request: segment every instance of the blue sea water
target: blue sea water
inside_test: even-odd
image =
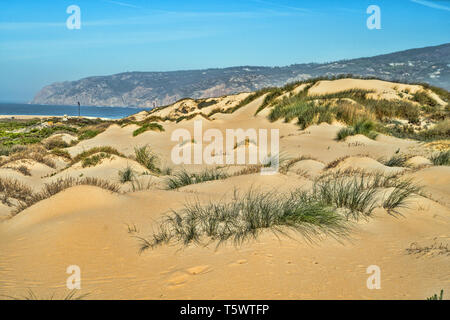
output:
[[[78,116],[78,106],[69,106],[47,105],[28,104],[8,103],[0,103],[0,115],[21,115],[62,116],[66,115],[71,116]],[[92,117],[97,117],[113,119],[119,119],[139,112],[145,109],[126,107],[108,107],[86,106],[80,106],[81,116]]]

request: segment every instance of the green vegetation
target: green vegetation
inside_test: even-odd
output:
[[[437,166],[449,166],[450,164],[450,150],[446,151],[444,151],[434,155],[430,159],[433,164]]]
[[[157,173],[161,173],[161,170],[158,168],[159,160],[158,156],[150,150],[150,148],[146,145],[147,146],[140,147],[136,147],[135,150],[135,157],[136,161],[152,172]]]
[[[4,160],[0,160],[0,166],[19,160],[27,159],[35,161],[46,165],[54,169],[56,166],[53,160],[49,156],[48,152],[43,146],[35,144],[37,145],[30,145],[23,147],[16,147],[15,152],[10,154],[8,158]]]
[[[120,157],[125,157],[125,156],[114,148],[109,146],[103,146],[101,147],[95,147],[88,150],[84,151],[73,158],[72,163],[73,164],[78,162],[97,153],[104,153],[112,155],[116,155]]]
[[[233,201],[228,202],[210,203],[203,206],[199,201],[187,205],[180,211],[176,211],[166,216],[150,239],[142,239],[141,251],[174,241],[187,245],[192,243],[205,244],[212,242],[218,242],[217,246],[226,241],[231,240],[236,244],[240,244],[251,238],[256,238],[264,230],[269,229],[276,233],[284,234],[289,230],[299,233],[307,239],[312,240],[314,236],[318,236],[322,234],[329,234],[335,236],[345,236],[347,232],[345,219],[333,210],[311,198],[303,191],[296,191],[287,196],[280,195],[274,192],[262,193],[251,191],[242,196],[235,193]]]
[[[376,125],[373,121],[369,120],[361,120],[359,121],[358,121],[352,126],[341,129],[337,134],[336,139],[339,141],[344,140],[349,136],[360,134],[364,135],[371,139],[375,140],[378,134],[374,131],[376,127]]]
[[[426,299],[429,300],[443,300],[443,295],[444,291],[445,290],[441,289],[439,297],[437,294],[435,294],[432,296]]]
[[[177,172],[172,176],[167,179],[167,189],[177,189],[184,186],[194,184],[200,183],[208,181],[224,179],[228,177],[228,175],[219,169],[206,169],[198,173],[190,173],[184,169]]]
[[[157,131],[161,132],[165,131],[161,124],[153,122],[151,123],[147,123],[143,125],[138,129],[137,129],[133,132],[133,136],[136,136],[147,131]]]
[[[389,159],[385,161],[379,161],[382,162],[385,166],[392,167],[403,167],[405,166],[408,159],[409,158],[405,155],[401,154],[395,154]]]
[[[407,198],[421,190],[408,180],[402,180],[393,175],[387,176],[380,174],[370,174],[362,172],[336,172],[321,177],[316,180],[310,192],[300,189],[294,191],[286,195],[278,192],[256,192],[252,190],[241,196],[236,191],[232,201],[211,202],[207,204],[203,204],[198,201],[186,204],[183,209],[166,215],[150,238],[142,238],[141,251],[172,242],[181,243],[187,245],[194,243],[205,245],[215,241],[218,245],[231,239],[235,244],[239,244],[250,239],[255,239],[262,231],[267,230],[281,234],[286,234],[290,231],[298,233],[308,240],[313,241],[315,237],[326,234],[336,237],[347,236],[350,220],[357,220],[361,217],[369,217],[376,207],[383,207],[390,213],[398,213],[398,209],[407,205]],[[393,190],[389,196],[378,197],[384,194],[382,188],[392,188]]]
[[[128,166],[123,170],[119,171],[119,179],[121,183],[124,183],[129,182],[133,180],[135,176],[135,174],[133,170],[130,166]]]
[[[111,154],[102,152],[100,152],[89,157],[83,158],[82,161],[82,166],[83,168],[95,166],[100,163],[101,163],[102,160],[107,158],[111,158]]]

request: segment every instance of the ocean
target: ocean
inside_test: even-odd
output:
[[[0,115],[23,115],[62,116],[66,115],[71,116],[78,116],[78,106],[43,105],[31,104],[5,103],[0,103]],[[81,106],[81,116],[92,117],[97,117],[113,119],[119,119],[139,112],[146,109],[126,107],[108,107],[86,106]]]

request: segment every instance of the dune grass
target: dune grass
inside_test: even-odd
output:
[[[135,147],[135,157],[136,161],[146,168],[152,172],[157,173],[161,173],[161,171],[158,167],[159,163],[159,158],[155,153],[151,151],[150,147],[147,145],[140,147]]]
[[[131,182],[134,178],[135,177],[135,173],[131,167],[129,166],[128,166],[124,169],[119,171],[118,176],[119,174],[119,179],[121,183]]]
[[[275,192],[260,192],[252,190],[241,196],[235,191],[232,201],[209,202],[203,205],[198,199],[192,203],[186,203],[183,209],[173,211],[162,219],[153,233],[149,238],[141,238],[141,251],[172,242],[179,243],[184,245],[195,244],[207,245],[215,242],[218,246],[228,240],[238,244],[258,237],[262,231],[269,230],[277,234],[287,235],[292,231],[301,235],[310,242],[323,235],[330,235],[334,237],[342,237],[348,234],[350,223],[363,217],[370,217],[375,208],[382,207],[392,214],[397,213],[399,208],[406,207],[408,198],[420,189],[408,180],[402,180],[395,176],[385,176],[381,174],[372,174],[361,172],[337,172],[317,178],[311,191],[298,189],[286,194]],[[392,188],[390,195],[386,197],[383,189]]]
[[[51,168],[55,168],[56,166],[54,161],[49,156],[48,151],[41,145],[35,144],[33,145],[28,145],[9,155],[8,159],[0,160],[0,167],[12,162],[25,159],[32,160],[46,165]]]
[[[82,162],[82,166],[83,168],[96,166],[97,165],[101,163],[103,159],[111,158],[111,154],[103,152],[100,152],[89,157],[83,158],[81,162]]]
[[[170,177],[168,177],[166,181],[167,185],[167,189],[177,189],[184,186],[194,184],[200,183],[208,181],[219,180],[227,178],[228,174],[225,173],[219,169],[214,168],[212,169],[206,169],[198,173],[191,173],[184,169],[180,170]]]
[[[83,151],[72,159],[72,164],[74,164],[97,153],[105,153],[111,155],[116,155],[120,157],[125,157],[125,155],[124,155],[114,148],[109,146],[101,146],[99,147],[94,147],[88,150]]]
[[[0,199],[3,204],[10,206],[14,205],[13,204],[10,199],[15,199],[15,200],[24,202],[29,201],[33,193],[30,187],[29,187],[15,179],[8,178],[4,178],[0,177]]]
[[[309,240],[313,241],[314,237],[323,234],[329,234],[337,237],[347,235],[346,222],[341,216],[325,205],[312,199],[304,192],[294,192],[286,196],[272,192],[264,193],[251,191],[243,195],[235,194],[233,201],[213,203],[203,205],[198,201],[186,204],[182,210],[173,212],[165,217],[150,239],[141,238],[141,251],[174,241],[186,245],[193,243],[206,245],[212,242],[217,242],[217,246],[226,241],[232,240],[235,244],[240,244],[250,239],[255,239],[264,230],[269,229],[276,233],[285,234],[289,231],[293,231],[299,233]]]
[[[55,298],[54,294],[49,297],[44,298],[37,295],[30,289],[28,289],[27,294],[19,297],[9,296],[10,295],[5,295],[3,296],[12,300],[81,300],[88,296],[90,294],[89,293],[78,295],[77,294],[78,290],[74,290],[70,291],[67,295],[62,298]]]
[[[111,183],[108,181],[93,177],[79,178],[67,177],[69,178],[58,178],[55,182],[46,183],[40,192],[34,193],[28,193],[27,187],[24,188],[22,194],[24,195],[19,199],[16,197],[20,202],[16,205],[16,211],[12,214],[15,215],[38,202],[49,198],[69,188],[76,186],[82,185],[86,185],[95,186],[107,190],[111,192],[118,193],[120,188],[117,184]]]
[[[157,131],[161,132],[165,131],[162,125],[161,125],[157,123],[153,122],[151,123],[146,123],[144,124],[139,128],[134,131],[133,134],[134,137],[143,133],[147,131]]]
[[[436,294],[435,294],[432,296],[427,298],[427,300],[443,300],[443,295],[444,291],[445,290],[441,289],[439,296]]]
[[[379,161],[382,163],[386,166],[391,167],[405,167],[406,165],[407,160],[408,162],[409,157],[403,154],[394,154],[391,158],[385,161],[383,160]]]
[[[437,154],[433,155],[430,159],[430,160],[434,165],[439,166],[449,166],[450,164],[450,150],[446,151],[443,151]]]
[[[361,120],[357,121],[354,125],[349,127],[343,128],[337,133],[336,140],[341,141],[345,140],[348,136],[352,136],[355,135],[360,134],[364,135],[369,138],[375,140],[378,134],[374,131],[376,127],[376,126],[375,122],[365,119],[367,120]]]

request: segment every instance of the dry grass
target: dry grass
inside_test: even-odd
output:
[[[21,150],[12,154],[4,160],[0,162],[0,167],[12,162],[25,159],[32,160],[43,164],[49,167],[54,168],[56,167],[55,162],[51,159],[49,154],[47,150],[43,146],[35,144],[36,145],[31,145],[27,146]]]
[[[49,198],[60,192],[72,187],[82,185],[86,185],[95,186],[115,193],[119,192],[120,188],[118,185],[98,178],[89,177],[76,179],[76,178],[71,177],[69,178],[60,178],[53,182],[45,184],[41,191],[37,193],[23,194],[27,196],[21,198],[17,206],[17,210],[13,213],[15,215],[38,202]]]
[[[31,188],[22,183],[17,180],[9,178],[0,178],[0,188],[1,200],[5,205],[12,206],[13,204],[10,199],[14,199],[22,202],[26,202],[30,200],[32,196],[32,192]]]

